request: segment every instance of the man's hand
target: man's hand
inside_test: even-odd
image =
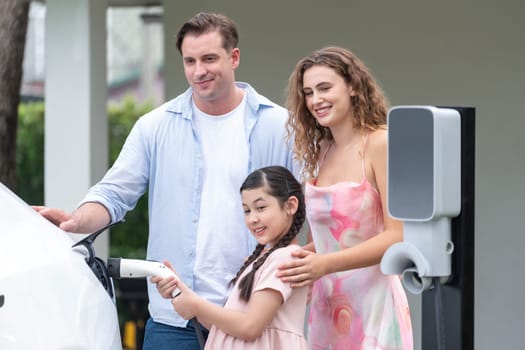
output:
[[[101,204],[97,202],[86,202],[72,213],[69,213],[60,209],[41,206],[33,206],[33,209],[40,213],[45,218],[63,230],[72,233],[92,233],[108,225],[111,220],[108,210]]]
[[[71,214],[60,209],[53,208],[42,206],[31,206],[45,218],[61,229],[68,232],[78,232],[79,226],[79,221]]]

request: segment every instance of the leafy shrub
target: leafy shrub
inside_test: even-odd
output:
[[[44,201],[44,102],[19,103],[18,113],[19,115],[17,133],[17,143],[16,166],[17,182],[16,191],[18,195],[28,203],[33,204],[42,204]]]

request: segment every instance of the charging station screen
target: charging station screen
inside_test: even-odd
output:
[[[434,181],[434,171],[433,167],[434,161],[434,125],[432,112],[424,108],[394,108],[388,114],[388,210],[392,216],[399,219],[428,220],[434,215],[434,191],[433,187]]]

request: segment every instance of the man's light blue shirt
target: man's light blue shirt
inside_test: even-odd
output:
[[[121,220],[129,210],[134,208],[139,198],[148,190],[149,210],[149,232],[147,259],[159,261],[168,260],[174,265],[180,278],[199,295],[200,290],[193,285],[198,222],[203,179],[203,157],[200,143],[195,130],[192,111],[192,88],[186,92],[143,116],[135,124],[114,164],[101,181],[91,188],[82,202],[99,202],[107,208],[113,222]],[[249,162],[245,176],[255,169],[270,165],[283,165],[298,176],[298,169],[293,159],[291,149],[285,141],[285,126],[288,116],[287,111],[256,92],[248,83],[235,83],[246,92],[245,130],[249,145]],[[229,251],[224,253],[231,271],[216,271],[217,284],[224,285],[235,275],[244,258],[254,250],[256,242],[246,229],[246,240],[229,240]],[[155,285],[148,283],[149,311],[155,321],[183,328],[187,322],[175,313],[170,302],[159,295]],[[222,306],[227,296],[222,292],[209,300]],[[218,235],[217,239],[228,239]],[[238,191],[231,196],[239,196]]]

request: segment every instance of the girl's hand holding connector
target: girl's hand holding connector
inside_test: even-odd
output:
[[[150,278],[150,282],[155,283],[159,292],[164,298],[169,299],[173,298],[172,294],[174,290],[178,287],[179,280],[174,276],[165,277],[159,276],[154,276]],[[162,262],[171,270],[177,275],[177,273],[173,267],[168,261]]]

